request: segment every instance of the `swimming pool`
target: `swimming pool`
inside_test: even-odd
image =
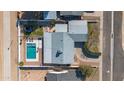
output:
[[[27,44],[26,48],[27,46],[26,50],[27,48],[26,54],[26,58],[29,59],[36,59],[36,43],[27,43]]]

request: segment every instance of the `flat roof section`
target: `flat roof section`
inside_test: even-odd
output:
[[[73,21],[69,21],[69,34],[87,34],[88,32],[88,28],[87,21],[85,20],[71,20]]]
[[[55,27],[55,32],[67,32],[67,24],[56,24]]]
[[[70,15],[81,16],[83,12],[84,11],[60,11],[60,15],[62,16],[63,15]]]

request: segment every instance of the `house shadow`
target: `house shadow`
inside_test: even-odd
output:
[[[98,52],[99,53],[95,53],[89,50],[87,47],[85,42],[75,42],[75,48],[81,48],[82,51],[81,51],[86,57],[91,58],[100,58],[98,57],[102,54]]]

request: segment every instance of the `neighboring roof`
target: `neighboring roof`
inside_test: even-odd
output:
[[[69,33],[64,32],[66,33],[62,32],[52,32],[54,33],[45,32],[44,35],[44,63],[60,64],[72,64],[74,61],[74,57],[73,59],[74,55],[74,42],[71,37],[67,34]]]
[[[40,20],[42,19],[42,11],[22,11],[22,14],[20,19],[33,20],[31,19]]]
[[[69,23],[69,34],[87,34],[88,32],[88,28],[87,21],[85,20],[71,20],[73,21],[69,21],[68,25]]]
[[[60,15],[62,16],[63,15],[70,15],[81,16],[81,14],[84,12],[82,11],[60,11]]]
[[[81,73],[76,70],[70,70],[66,73],[57,74],[53,73],[48,73],[46,76],[47,81],[81,81],[83,77],[82,78]]]
[[[56,32],[67,32],[67,24],[56,24],[55,27]]]
[[[57,15],[56,11],[44,11],[43,14],[44,19],[57,19]]]

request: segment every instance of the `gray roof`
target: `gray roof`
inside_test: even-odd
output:
[[[77,70],[69,70],[68,73],[54,74],[56,73],[49,73],[46,75],[47,81],[81,81],[83,77],[82,78],[81,73],[77,72],[75,71]]]
[[[69,33],[70,37],[75,41],[73,42],[86,42],[87,40],[87,36],[88,30],[87,21],[85,20],[72,20],[74,21],[69,21]]]
[[[87,21],[85,20],[71,20],[73,21],[69,21],[69,34],[87,34],[88,32],[88,28]]]
[[[72,64],[74,61],[74,57],[73,59],[74,55],[74,42],[66,32],[65,33],[63,32],[59,32],[51,33],[45,32],[44,35],[44,63],[48,63],[59,64]]]
[[[75,42],[86,42],[87,40],[87,34],[69,34],[69,35],[73,40]]]
[[[82,11],[60,11],[60,15],[71,15],[78,16],[82,16],[80,15],[84,12]]]
[[[67,24],[56,24],[55,27],[56,32],[67,32]]]
[[[57,15],[56,11],[44,11],[43,13],[44,19],[56,19],[57,17]]]

